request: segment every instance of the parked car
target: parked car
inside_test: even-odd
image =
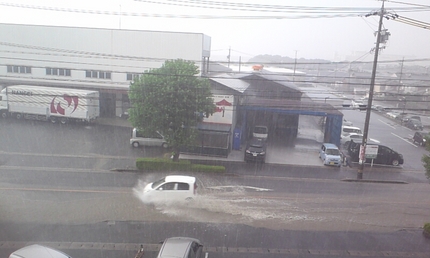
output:
[[[369,144],[368,142],[368,145],[378,145],[378,149],[377,156],[373,161],[373,163],[376,164],[391,165],[396,166],[400,165],[404,163],[403,155],[386,146],[378,144]],[[360,147],[361,143],[357,143],[353,141],[352,140],[348,147],[348,154],[353,162],[357,162],[359,161],[359,157]],[[371,163],[372,161],[371,159],[366,159],[365,163]]]
[[[52,248],[36,244],[34,244],[22,248],[15,251],[11,254],[10,254],[9,258],[70,258],[72,257],[62,252]]]
[[[395,121],[396,120],[402,123],[406,123],[410,118],[409,119],[410,115],[407,113],[400,113],[395,117]]]
[[[414,119],[409,119],[405,124],[405,126],[409,128],[414,130],[418,130],[422,131],[423,130],[423,126],[421,122],[421,121]]]
[[[428,140],[425,138],[430,136],[428,132],[415,132],[414,136],[413,137],[413,142],[420,145],[421,146],[426,146]]]
[[[405,123],[412,119],[414,119],[420,121],[421,121],[421,120],[420,116],[416,115],[414,115],[406,113],[399,113],[399,114],[396,118],[396,120],[401,121],[399,122]]]
[[[351,103],[351,105],[353,109],[366,110],[367,106],[367,102],[363,102],[363,100],[352,100]]]
[[[417,115],[411,115],[407,117],[410,119],[414,119],[420,121],[421,121],[421,117]]]
[[[342,126],[341,138],[342,137],[344,137],[349,135],[353,133],[358,134],[362,134],[362,132],[360,128],[352,126]]]
[[[253,129],[253,138],[257,138],[266,139],[268,138],[268,133],[269,131],[267,126],[261,125],[255,125]]]
[[[252,138],[247,145],[244,156],[244,161],[247,162],[253,161],[260,162],[264,163],[266,158],[266,149],[267,145],[265,140],[261,138]]]
[[[344,118],[343,121],[342,125],[345,126],[353,126],[353,123],[352,122],[347,120]]]
[[[383,106],[379,105],[372,105],[372,110],[379,112],[385,112],[386,110]]]
[[[341,138],[341,145],[346,149],[351,141],[352,140],[357,143],[361,143],[363,140],[363,134],[352,133],[346,136],[342,137]],[[381,142],[377,140],[372,138],[368,138],[368,143],[372,143],[377,144]]]
[[[148,203],[161,202],[180,202],[193,200],[196,196],[197,185],[196,182],[196,178],[191,176],[175,175],[170,175],[158,180],[150,183],[146,185],[143,191],[143,197],[144,201]]]
[[[342,155],[340,151],[337,146],[331,143],[323,143],[320,149],[319,156],[319,157],[323,162],[324,165],[330,165],[340,167],[342,164]]]
[[[166,141],[164,136],[159,132],[158,131],[151,133],[147,134],[140,131],[136,128],[135,127],[132,131],[132,135],[130,141],[130,145],[131,145],[136,148],[140,147],[141,146],[156,146],[165,148],[169,147]]]
[[[156,258],[204,258],[205,256],[203,249],[203,244],[198,239],[186,237],[172,237],[164,240],[164,241]]]
[[[399,112],[391,111],[392,112],[387,112],[386,114],[389,118],[396,119],[400,114]]]

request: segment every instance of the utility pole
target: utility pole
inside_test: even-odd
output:
[[[230,65],[230,57],[231,53],[231,49],[229,46],[229,52],[227,57],[228,61],[228,68]]]
[[[377,34],[377,38],[373,66],[369,94],[368,102],[366,110],[366,115],[362,143],[360,147],[359,158],[359,168],[357,174],[357,179],[363,179],[363,173],[365,165],[365,150],[366,150],[368,134],[370,118],[374,87],[376,76],[377,64],[379,51],[379,47],[381,40],[381,31],[383,19],[385,13],[384,6],[384,0],[382,0],[382,6],[379,15],[380,16],[378,29]]]
[[[293,79],[293,83],[295,80],[296,67],[297,61],[297,50],[295,50],[295,61],[294,66]]]
[[[402,75],[403,71],[404,57],[403,58],[401,64],[401,68],[400,73],[399,80],[398,93],[397,91],[398,95],[400,93],[401,83]]]

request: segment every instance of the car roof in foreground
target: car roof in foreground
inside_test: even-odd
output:
[[[189,247],[192,242],[196,242],[199,244],[201,244],[199,240],[197,239],[185,237],[171,237],[173,238],[168,238],[164,241],[163,245],[163,249],[162,249],[159,257],[174,257],[183,258],[185,255]]]
[[[196,178],[191,176],[175,175],[170,175],[165,177],[165,182],[177,182],[194,183],[196,180]]]
[[[331,143],[323,143],[323,145],[327,148],[336,148],[337,149],[338,148],[335,144]]]
[[[32,245],[30,245],[17,250],[10,255],[10,258],[62,258],[71,258],[71,256],[57,250],[44,246],[36,244]]]

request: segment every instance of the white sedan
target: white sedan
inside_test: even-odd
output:
[[[342,136],[341,139],[341,145],[345,147],[346,148],[351,140],[352,140],[357,143],[361,143],[363,139],[363,134],[352,133],[346,136]],[[380,141],[370,138],[368,138],[369,142],[374,143],[380,143]]]

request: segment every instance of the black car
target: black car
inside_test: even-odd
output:
[[[421,122],[421,121],[414,119],[410,119],[406,122],[405,126],[411,129],[416,130],[423,130],[423,126]]]
[[[260,138],[253,138],[248,144],[246,149],[245,151],[244,158],[245,162],[253,161],[265,163],[266,153],[266,142],[264,139]]]
[[[413,137],[413,142],[420,145],[421,146],[426,146],[426,141],[427,143],[426,136],[428,136],[428,133],[419,132],[415,132],[414,136]]]
[[[373,160],[373,164],[391,165],[396,166],[400,165],[404,163],[403,155],[397,152],[386,146],[377,144],[366,144],[369,145],[376,145],[378,146],[378,150],[376,158],[374,159]],[[351,161],[356,162],[360,161],[359,160],[360,146],[362,144],[351,141],[351,142],[348,147],[348,153],[351,158]],[[367,158],[365,162],[367,163],[371,163],[373,159],[368,158]]]

